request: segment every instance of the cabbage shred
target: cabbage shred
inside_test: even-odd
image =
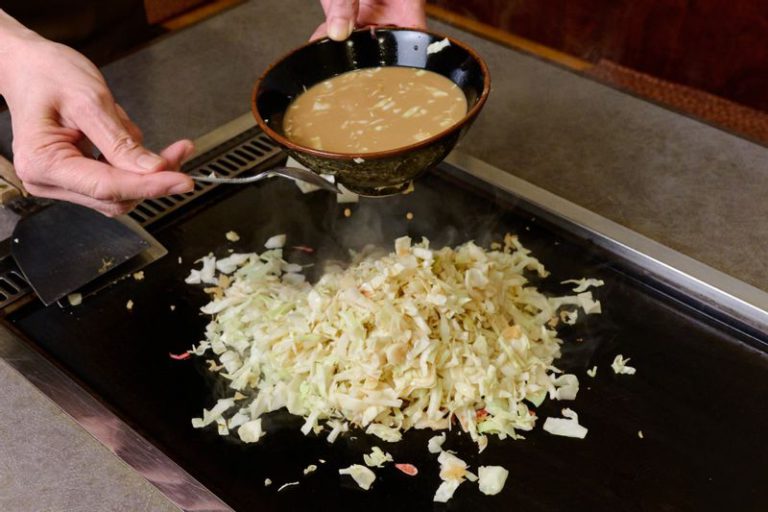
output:
[[[220,363],[216,367],[234,393],[246,396],[235,407],[231,399],[193,422],[196,427],[229,421],[223,415],[235,414],[241,424],[282,408],[305,418],[304,433],[330,428],[333,439],[352,425],[394,443],[410,428],[450,429],[456,423],[483,447],[488,434],[516,438],[535,427],[536,416],[529,406],[540,404],[547,397],[572,400],[579,386],[575,376],[563,380],[553,363],[560,355],[561,342],[555,330],[561,309],[572,318],[578,311],[599,312],[601,308],[588,292],[566,297],[547,298],[528,282],[526,271],[547,277],[545,267],[513,236],[507,235],[501,249],[488,251],[471,242],[453,248],[431,249],[426,238],[414,245],[408,236],[395,240],[395,252],[382,256],[355,253],[348,268],[330,267],[314,286],[306,282],[299,266],[285,262],[281,247],[260,254],[238,255],[236,270],[217,264],[218,269],[233,272],[203,310],[212,316],[204,340],[191,352],[199,356],[212,351]],[[214,265],[204,260],[206,272]]]

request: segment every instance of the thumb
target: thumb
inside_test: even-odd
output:
[[[100,151],[104,157],[112,166],[125,170],[140,173],[156,172],[164,169],[168,165],[165,159],[142,146],[140,138],[138,139],[132,134],[135,130],[124,123],[118,111],[118,107],[112,102],[101,104],[101,108],[91,111],[86,115],[75,120],[77,126]]]
[[[350,35],[355,26],[359,10],[359,0],[330,0],[330,2],[325,10],[326,12],[326,23],[328,36],[332,39],[338,41],[343,41]]]

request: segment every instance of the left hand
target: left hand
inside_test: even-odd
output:
[[[326,16],[326,21],[318,27],[310,39],[314,40],[327,36],[334,40],[341,41],[345,40],[356,26],[379,25],[391,25],[422,29],[426,28],[425,0],[320,0]]]

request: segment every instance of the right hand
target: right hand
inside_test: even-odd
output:
[[[393,25],[403,27],[422,29],[426,28],[425,0],[320,0],[327,20],[319,26],[310,39],[314,40],[327,36],[334,40],[341,41],[345,40],[356,27],[383,25]]]
[[[68,47],[48,41],[20,26],[0,57],[0,90],[8,104],[12,119],[14,161],[16,172],[27,190],[34,195],[68,201],[90,207],[110,216],[127,213],[142,199],[192,191],[194,185],[191,179],[179,171],[181,164],[193,151],[192,141],[182,140],[170,145],[157,155],[142,146],[142,133],[113,98],[100,72],[88,59]],[[94,159],[91,144],[101,152],[101,160]]]

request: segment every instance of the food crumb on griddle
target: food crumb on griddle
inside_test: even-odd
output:
[[[597,371],[597,364],[590,369],[587,370],[586,373],[589,377],[594,378],[595,378]]]
[[[143,271],[134,272],[132,276],[134,280],[139,281],[143,280],[145,276]]]
[[[543,430],[554,435],[583,439],[587,436],[588,429],[580,424],[577,413],[567,407],[561,411],[563,418],[547,417],[543,426]]]
[[[68,303],[69,301],[70,306],[79,306],[82,302],[82,294],[78,293],[72,293],[74,294],[69,294],[67,297]]]
[[[264,482],[264,486],[267,487],[271,485],[272,483],[271,479],[267,478],[266,478]]]
[[[171,311],[175,311],[176,307],[175,305],[170,305],[170,309]]]
[[[352,213],[351,209],[349,208],[345,208],[343,212],[343,215],[348,218],[351,217]]]
[[[415,476],[419,473],[417,467],[411,464],[407,463],[398,463],[394,466],[399,470],[409,476]]]
[[[636,372],[636,368],[635,368],[626,364],[630,361],[630,358],[624,358],[622,354],[618,354],[615,358],[611,365],[611,367],[615,374],[619,374],[634,375]]]
[[[290,482],[286,483],[279,487],[277,492],[280,492],[286,488],[293,486],[296,486],[300,484],[300,482],[296,481],[292,482]]]
[[[495,495],[500,493],[504,486],[509,473],[503,466],[480,466],[478,469],[478,474],[479,478],[478,483],[480,492],[486,495]]]
[[[408,221],[413,220],[414,216],[415,215],[411,212],[407,212],[406,214],[406,218]]]
[[[287,234],[279,234],[271,237],[265,242],[264,247],[270,250],[283,248],[286,242],[287,238]]]
[[[132,311],[134,306],[134,301],[129,299],[126,304],[126,308],[128,311]]]
[[[232,230],[230,230],[225,234],[225,238],[229,241],[232,242],[236,242],[240,240],[240,237],[238,233]]]
[[[643,439],[644,439],[644,435],[641,429],[637,432],[638,438]]]
[[[366,467],[358,464],[354,464],[346,468],[339,469],[339,475],[350,475],[360,488],[368,491],[376,478],[375,473]]]
[[[317,466],[313,464],[308,465],[303,471],[303,473],[305,476],[315,472],[317,470]]]

